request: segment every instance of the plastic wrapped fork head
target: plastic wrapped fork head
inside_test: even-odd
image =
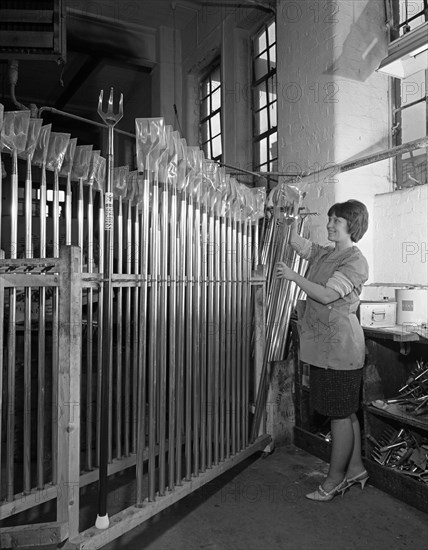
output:
[[[46,160],[46,167],[47,169],[59,172],[61,168],[65,155],[69,141],[71,136],[67,133],[63,133],[51,132],[49,140],[47,157]]]
[[[75,155],[72,170],[71,176],[72,180],[87,179],[88,175],[91,157],[92,149],[92,145],[84,145],[76,147]]]
[[[138,171],[143,172],[146,170],[154,171],[156,167],[156,162],[162,149],[164,148],[165,136],[165,126],[163,118],[138,118],[135,120],[136,130],[136,143],[137,165]]]
[[[111,87],[107,106],[106,110],[103,110],[103,98],[104,92],[102,89],[100,92],[98,104],[98,113],[100,116],[108,126],[115,126],[123,116],[123,94],[121,93],[117,109],[115,112],[113,102],[114,91]]]
[[[46,162],[48,151],[49,140],[52,126],[53,125],[49,124],[41,127],[39,135],[33,156],[33,164],[39,166],[43,166]]]
[[[15,151],[17,153],[21,152],[25,149],[29,125],[30,115],[30,111],[15,111],[5,112],[3,115],[3,122],[0,133],[2,145],[11,152]]]
[[[38,118],[30,118],[29,123],[25,148],[20,154],[21,157],[27,159],[32,160],[42,126],[43,120]]]
[[[71,174],[73,163],[76,148],[77,144],[77,138],[73,138],[69,140],[67,148],[61,168],[60,172],[60,176],[67,177]]]

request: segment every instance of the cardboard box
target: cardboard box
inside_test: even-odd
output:
[[[380,328],[387,327],[392,327],[396,325],[396,319],[397,303],[391,301],[367,302],[361,301],[359,309],[360,323],[362,327]]]

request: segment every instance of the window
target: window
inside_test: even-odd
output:
[[[222,152],[221,113],[221,82],[220,65],[218,61],[206,76],[202,80],[200,86],[200,133],[201,147],[204,152],[206,158],[214,160],[221,160]]]
[[[252,89],[253,129],[253,149],[254,169],[263,172],[277,171],[278,158],[277,137],[277,91],[276,68],[276,33],[275,20],[263,26],[252,41],[252,58],[253,66]]]
[[[396,44],[397,53],[401,47],[404,70],[399,78],[393,78],[393,100],[392,125],[393,145],[398,145],[409,142],[428,135],[428,105],[427,101],[428,83],[428,69],[426,61],[428,44],[428,38],[425,29],[428,19],[428,0],[393,0],[393,25],[391,30],[392,50]],[[428,183],[427,166],[427,148],[424,147],[396,157],[396,180],[395,185],[397,189]],[[407,53],[403,48],[414,50]],[[411,45],[407,46],[406,41]]]
[[[391,41],[415,29],[428,20],[428,0],[392,0],[393,25],[391,29]]]

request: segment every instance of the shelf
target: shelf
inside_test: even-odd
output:
[[[331,444],[323,438],[300,427],[294,425],[294,444],[298,447],[317,457],[326,462],[330,461],[331,448]]]
[[[415,507],[424,512],[428,512],[428,484],[414,479],[396,470],[381,465],[371,459],[365,458],[363,462],[370,476],[369,481],[370,484],[400,500],[405,502],[410,505]]]
[[[428,333],[427,329],[421,329],[416,332],[412,332],[409,330],[405,330],[402,325],[397,325],[393,327],[378,328],[368,327],[363,327],[364,334],[368,338],[372,338],[388,340],[392,340],[398,342],[418,342],[426,344],[428,343]]]
[[[424,419],[416,417],[405,411],[400,405],[396,404],[389,404],[381,408],[370,404],[365,406],[366,410],[372,414],[392,419],[393,420],[417,428],[428,431],[428,419],[427,415],[424,415]],[[383,402],[380,399],[379,402]]]

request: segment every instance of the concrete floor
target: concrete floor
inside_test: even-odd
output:
[[[284,446],[265,458],[256,455],[132,531],[105,546],[104,550],[330,550],[426,550],[428,546],[428,515],[397,500],[368,484],[362,492],[359,486],[353,486],[342,499],[339,495],[327,503],[311,502],[303,496],[315,489],[322,480],[328,468],[326,463],[293,446]],[[119,508],[130,503],[115,501]],[[86,517],[90,510],[81,510]]]
[[[341,499],[340,495],[327,503],[315,503],[303,497],[315,488],[323,478],[329,465],[292,445],[276,449],[268,458],[253,457],[226,474],[124,536],[104,547],[105,550],[299,550],[426,550],[428,546],[428,515],[397,500],[368,484],[363,491],[355,485]]]

